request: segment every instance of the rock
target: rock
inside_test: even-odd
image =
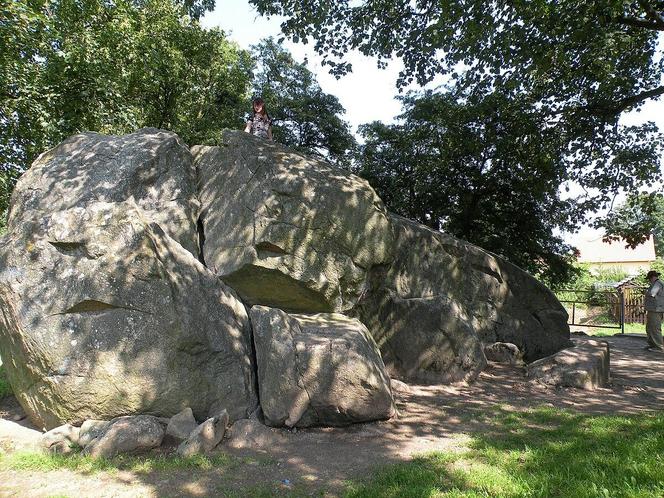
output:
[[[407,384],[397,379],[390,379],[390,381],[392,392],[397,392],[410,393],[411,391],[411,387]]]
[[[367,269],[374,265],[386,263],[391,259],[392,235],[384,205],[366,181],[346,171],[319,160],[301,155],[276,143],[263,141],[240,131],[224,131],[221,147],[192,147],[199,173],[202,220],[205,231],[204,258],[207,266],[238,292],[245,302],[270,306],[297,312],[319,312],[342,311],[353,307],[364,287]]]
[[[74,426],[70,424],[65,424],[49,431],[43,434],[40,439],[40,443],[43,448],[50,452],[64,454],[72,452],[75,447],[79,445],[79,436],[80,428]]]
[[[260,398],[266,424],[271,426],[304,427],[317,425],[338,426],[359,422],[390,418],[395,410],[388,377],[378,350],[368,331],[359,321],[348,318],[340,314],[290,315],[280,310],[261,306],[254,306],[249,310],[254,332]]]
[[[484,347],[484,352],[488,361],[513,365],[523,365],[523,355],[517,346],[511,343],[497,342],[496,343],[486,344]]]
[[[181,440],[186,439],[193,430],[197,428],[198,425],[195,419],[191,408],[187,407],[179,413],[173,416],[169,421],[166,430],[166,435],[174,437]]]
[[[231,419],[247,416],[257,404],[251,360],[250,326],[246,310],[235,294],[156,224],[149,222],[135,203],[95,203],[42,216],[39,220],[14,221],[14,228],[0,251],[0,349],[14,394],[36,426],[51,428],[66,422],[79,423],[87,419],[109,419],[128,413],[148,413],[169,417],[188,406],[202,419],[226,406],[232,407]]]
[[[394,262],[370,269],[368,289],[351,314],[358,317],[368,328],[379,346],[390,375],[412,381],[438,383],[473,380],[487,364],[481,342],[509,342],[517,345],[528,362],[551,354],[566,346],[569,339],[566,311],[550,291],[528,274],[508,262],[473,245],[398,216],[391,215],[396,247]]]
[[[8,219],[8,231],[12,232],[29,218],[39,219],[57,212],[86,207],[101,202],[113,203],[130,201],[138,205],[150,221],[157,222],[169,235],[194,254],[198,254],[198,242],[197,223],[199,208],[196,192],[196,173],[191,152],[176,134],[163,130],[145,128],[124,136],[110,136],[89,132],[73,136],[41,155],[19,179],[12,195]],[[84,248],[75,246],[82,241],[76,234],[63,232],[53,243],[64,252],[84,251],[93,257],[94,251],[89,245]]]
[[[591,390],[608,385],[610,376],[610,357],[609,344],[605,342],[592,340],[574,340],[574,346],[542,359],[536,361],[527,365],[527,378],[545,384],[557,386],[574,387],[587,390]]]
[[[98,420],[85,420],[80,427],[78,443],[80,447],[87,447],[92,441],[98,438],[105,433],[109,426],[110,421]]]
[[[235,448],[266,449],[274,450],[275,445],[283,444],[287,441],[287,437],[281,433],[279,429],[269,428],[255,419],[240,419],[233,424],[229,429],[230,435],[228,446]]]
[[[228,412],[224,409],[219,415],[208,419],[191,432],[185,441],[180,444],[177,449],[177,453],[183,457],[190,457],[199,454],[205,454],[210,452],[220,443],[224,436],[229,420]]]
[[[110,458],[119,454],[140,452],[158,447],[162,442],[164,435],[164,429],[155,417],[147,415],[117,417],[111,420],[106,431],[99,437],[86,446],[83,453],[95,458]]]

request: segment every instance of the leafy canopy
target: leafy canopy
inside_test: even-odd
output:
[[[601,222],[608,240],[618,240],[623,239],[629,246],[634,247],[644,242],[650,234],[654,237],[656,255],[660,258],[664,257],[664,195],[659,193],[651,194],[638,194],[630,196],[620,206]]]
[[[174,130],[188,143],[213,143],[223,127],[240,127],[251,81],[253,64],[250,54],[228,41],[221,30],[203,30],[181,6],[169,0],[118,1],[88,0],[24,0],[2,3],[0,9],[0,217],[1,230],[12,189],[19,175],[29,167],[38,154],[57,144],[69,135],[88,130],[112,134],[128,133],[140,127],[151,126]]]
[[[253,53],[258,65],[253,84],[255,93],[263,97],[270,116],[274,121],[274,137],[277,141],[302,151],[307,152],[340,164],[349,164],[350,154],[356,145],[348,123],[341,118],[345,111],[336,97],[323,91],[317,81],[315,76],[307,67],[305,63],[299,63],[294,60],[291,54],[269,37],[253,47]]]
[[[620,125],[620,115],[664,94],[664,61],[657,52],[658,34],[664,30],[664,2],[609,0],[582,2],[575,0],[552,0],[500,2],[477,0],[423,1],[393,0],[370,1],[330,0],[249,0],[262,14],[285,16],[281,30],[294,41],[312,42],[334,74],[342,75],[353,69],[344,56],[352,49],[376,58],[380,67],[393,57],[401,60],[404,66],[396,85],[402,89],[413,83],[424,85],[438,79],[446,83],[436,91],[447,109],[455,99],[463,110],[477,113],[474,125],[447,115],[448,111],[427,104],[431,96],[425,97],[420,107],[407,98],[404,126],[366,128],[373,148],[380,149],[379,140],[387,140],[384,153],[392,156],[390,160],[363,150],[361,171],[380,170],[382,179],[398,191],[388,194],[390,208],[416,213],[419,220],[442,213],[441,225],[463,236],[476,218],[491,218],[499,224],[474,237],[501,237],[513,211],[503,209],[509,203],[521,214],[517,219],[539,218],[539,245],[553,252],[565,250],[554,235],[554,229],[572,230],[598,211],[609,208],[619,193],[656,190],[661,179],[662,135],[652,122],[633,127]],[[456,211],[444,204],[457,195],[435,196],[436,180],[444,191],[445,179],[471,177],[468,189],[477,178],[477,165],[488,159],[493,163],[482,175],[495,175],[511,166],[529,173],[530,178],[501,174],[498,182],[509,202],[497,199],[472,215],[473,204],[459,201]],[[420,158],[427,139],[418,135],[440,126],[441,115],[450,120],[444,132],[436,131],[439,137],[452,137],[477,128],[491,112],[501,133],[485,133],[480,147],[476,139],[451,141],[437,149],[442,156],[424,166]],[[514,248],[503,253],[528,268],[542,264],[541,250],[510,240]],[[459,167],[447,158],[456,155],[467,158],[470,171],[459,176]],[[427,110],[413,120],[412,112],[419,107]],[[498,155],[506,166],[494,166]],[[383,164],[369,165],[371,160],[382,160]],[[457,151],[443,151],[453,145]],[[539,139],[542,151],[534,145]],[[523,127],[514,123],[524,119]],[[556,194],[554,183],[562,189]]]
[[[370,181],[390,208],[400,214],[479,245],[552,282],[569,277],[571,249],[551,233],[556,228],[573,226],[579,214],[574,202],[561,200],[557,189],[566,176],[565,163],[557,143],[556,130],[543,127],[539,113],[527,113],[518,102],[510,102],[499,92],[480,98],[470,95],[462,99],[455,95],[427,92],[422,95],[412,94],[402,99],[405,108],[398,124],[371,123],[360,128],[365,142],[360,148],[358,172]]]

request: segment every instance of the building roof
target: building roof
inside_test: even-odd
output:
[[[577,261],[584,263],[616,263],[639,262],[651,262],[656,260],[653,236],[651,236],[642,244],[634,248],[626,248],[626,242],[622,240],[615,241],[611,243],[603,242],[601,235],[596,235],[591,238],[580,238],[573,243],[581,253]]]

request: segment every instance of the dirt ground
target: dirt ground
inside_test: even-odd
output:
[[[88,474],[63,470],[45,472],[0,470],[0,496],[30,497],[77,496],[88,497],[247,496],[259,489],[279,495],[293,493],[300,495],[333,496],[338,494],[347,480],[365,477],[377,466],[407,460],[414,454],[435,450],[460,448],[472,433],[486,428],[482,415],[497,407],[516,410],[545,405],[564,408],[586,413],[620,414],[664,409],[664,354],[642,350],[646,342],[643,337],[615,336],[604,338],[611,347],[611,386],[593,391],[549,387],[525,381],[521,368],[491,363],[477,381],[467,385],[445,386],[405,385],[395,393],[400,417],[389,421],[358,425],[347,428],[301,430],[294,432],[254,425],[241,432],[236,426],[231,438],[220,445],[219,450],[231,456],[229,465],[208,470],[190,469],[144,473],[126,471],[104,472]],[[24,420],[18,421],[22,410],[11,396],[0,402],[0,448],[4,451],[12,451],[32,444],[39,433]]]

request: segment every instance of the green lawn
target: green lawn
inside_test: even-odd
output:
[[[580,330],[591,336],[605,337],[620,333],[622,330],[615,328],[591,327],[583,327],[571,326],[571,330]],[[636,323],[626,323],[623,331],[627,334],[641,334],[645,336],[645,325]],[[619,324],[613,323],[609,323],[610,326],[616,326]]]
[[[664,494],[664,412],[627,416],[592,416],[548,408],[538,408],[523,413],[500,409],[484,414],[485,431],[473,435],[465,450],[458,452],[436,452],[420,456],[408,462],[382,468],[365,480],[348,483],[344,497],[349,498],[410,498],[463,497],[538,498],[559,497],[582,498],[661,498]],[[80,455],[68,456],[18,453],[0,456],[0,468],[18,471],[47,471],[65,468],[84,474],[128,470],[138,473],[157,473],[167,476],[170,471],[185,468],[203,476],[207,470],[223,468],[234,473],[245,473],[245,464],[273,465],[271,461],[253,462],[220,454],[214,456],[183,459],[172,457],[129,457],[95,461]],[[279,490],[257,484],[247,496],[311,496],[312,489]]]
[[[577,498],[619,497],[661,498],[664,494],[664,413],[626,417],[581,415],[553,409],[538,409],[523,413],[500,412],[494,416],[489,429],[483,434],[475,435],[467,451],[456,453],[437,452],[421,456],[408,463],[386,467],[366,482],[354,484],[346,495],[350,498],[375,497],[569,497]]]

